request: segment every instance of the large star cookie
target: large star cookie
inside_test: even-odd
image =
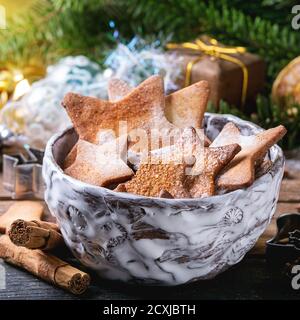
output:
[[[63,100],[62,104],[66,109],[72,121],[80,139],[97,144],[102,144],[103,133],[110,132],[111,136],[118,136],[123,133],[118,130],[124,130],[129,133],[130,143],[129,147],[132,152],[137,154],[141,152],[155,149],[166,145],[172,144],[176,135],[180,132],[180,128],[193,125],[197,128],[201,126],[209,92],[207,83],[203,81],[165,97],[164,96],[163,82],[160,76],[152,76],[145,81],[136,88],[131,88],[126,82],[116,79],[110,81],[108,90],[111,101],[105,101],[90,97],[86,97],[72,93],[67,94]],[[68,155],[64,163],[64,168],[68,168],[74,161],[76,157],[76,145]],[[200,135],[206,146],[210,143],[209,139],[201,131]],[[165,113],[175,123],[171,124],[165,117]]]
[[[242,149],[221,173],[217,181],[217,186],[222,189],[229,190],[234,190],[249,186],[254,182],[255,176],[255,165],[261,162],[266,154],[269,148],[273,145],[285,135],[286,129],[281,125],[259,133],[255,135],[247,136],[241,135],[240,130],[232,123],[227,123],[211,145],[211,147],[218,147],[227,145],[230,143],[238,143]]]
[[[165,114],[167,119],[177,127],[182,128],[190,127],[199,128],[201,127],[209,96],[209,86],[207,81],[200,81],[183,89],[177,91],[165,97]],[[109,82],[108,89],[109,101],[117,101],[123,98],[130,93],[134,89],[124,81],[119,79],[113,79]]]
[[[126,121],[127,131],[130,135],[131,130],[145,130],[148,132],[152,129],[161,130],[166,132],[175,128],[166,118],[164,114],[164,91],[162,78],[159,76],[152,76],[146,80],[122,99],[114,102],[101,100],[96,98],[83,96],[73,93],[69,93],[63,98],[62,105],[65,107],[78,134],[80,139],[93,143],[99,143],[99,134],[108,130],[117,136],[123,133],[119,131],[121,125]]]

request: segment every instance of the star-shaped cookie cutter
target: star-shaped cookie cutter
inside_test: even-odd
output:
[[[12,199],[31,198],[43,199],[44,195],[44,182],[42,176],[42,164],[44,152],[41,150],[31,148],[27,145],[23,145],[17,153],[12,155],[8,154],[3,154],[3,186],[6,191],[10,192]]]

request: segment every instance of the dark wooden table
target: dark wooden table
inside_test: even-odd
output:
[[[6,289],[0,289],[0,299],[101,299],[105,300],[124,299],[132,300],[139,299],[240,299],[300,299],[300,290],[297,291],[292,289],[289,279],[279,274],[272,274],[266,265],[265,256],[265,241],[273,236],[276,230],[275,220],[280,214],[288,212],[297,212],[297,208],[300,204],[300,170],[293,170],[289,167],[290,173],[290,177],[283,180],[279,201],[275,215],[271,223],[256,245],[239,264],[226,271],[212,280],[199,282],[188,285],[170,288],[166,287],[149,287],[128,285],[118,282],[108,281],[102,280],[92,273],[92,284],[88,291],[82,296],[78,297],[46,283],[36,278],[25,271],[9,265],[0,260],[0,269],[3,265],[5,269],[6,285]],[[13,203],[6,192],[0,189],[0,214],[6,211],[9,206]],[[78,265],[74,258],[68,253],[62,253],[63,258],[73,264]]]

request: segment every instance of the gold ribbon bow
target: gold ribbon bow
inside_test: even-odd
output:
[[[245,47],[221,47],[216,39],[209,38],[208,44],[199,39],[194,42],[186,42],[179,44],[175,43],[171,43],[167,44],[167,49],[188,49],[193,50],[201,54],[208,55],[228,61],[236,64],[241,67],[243,74],[243,79],[241,101],[242,105],[244,105],[246,99],[248,84],[248,70],[245,64],[237,58],[230,55],[231,54],[243,54],[247,51]],[[203,58],[203,55],[193,60],[188,63],[186,67],[185,86],[189,86],[191,82],[191,75],[193,66]]]
[[[28,65],[25,67],[18,67],[12,64],[8,64],[5,68],[0,69],[0,108],[4,106],[10,98],[17,100],[24,94],[28,91],[32,82],[39,79],[45,75],[46,70],[44,66],[37,64]]]

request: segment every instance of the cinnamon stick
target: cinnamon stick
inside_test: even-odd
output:
[[[25,247],[29,249],[34,249],[49,250],[59,246],[64,243],[63,238],[59,230],[58,226],[54,223],[32,220],[34,221],[27,221],[19,219],[12,223],[8,232],[11,241],[16,245]]]
[[[7,235],[0,236],[0,257],[9,263],[27,270],[27,271],[48,282],[52,283],[77,295],[84,293],[88,287],[90,282],[90,276],[87,274],[73,267],[67,263],[56,257],[48,254],[40,250],[32,250],[22,247],[16,246],[12,243]]]

